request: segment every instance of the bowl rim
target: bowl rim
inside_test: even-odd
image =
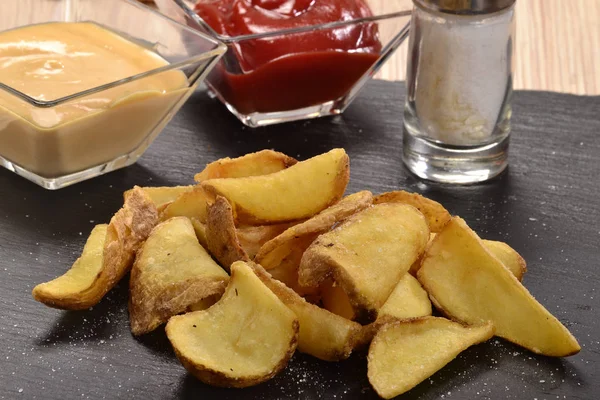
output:
[[[4,91],[25,101],[31,105],[40,108],[51,108],[65,103],[69,101],[120,86],[124,84],[158,74],[167,71],[174,70],[213,58],[212,65],[215,65],[218,60],[227,50],[227,46],[223,43],[207,34],[185,25],[163,14],[156,10],[141,3],[137,0],[118,0],[142,9],[170,22],[187,31],[215,45],[214,49],[189,57],[184,60],[153,69],[134,75],[115,81],[111,82],[55,99],[49,100],[38,100],[6,84],[0,82],[0,90]]]
[[[320,24],[309,25],[301,27],[283,29],[269,32],[251,34],[247,34],[234,36],[219,34],[197,14],[190,8],[184,0],[166,0],[173,2],[190,18],[209,34],[224,44],[236,43],[247,40],[265,38],[277,36],[307,32],[318,30],[329,29],[350,25],[384,20],[408,16],[412,15],[412,9],[402,10],[384,14],[376,15],[369,17],[357,18],[345,21],[339,21]]]

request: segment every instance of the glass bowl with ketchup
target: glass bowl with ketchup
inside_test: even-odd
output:
[[[407,37],[410,17],[410,4],[403,0],[154,0],[161,12],[226,44],[227,52],[206,79],[210,94],[215,96],[246,125],[253,127],[339,114],[345,110],[363,86],[379,69]]]
[[[0,6],[0,165],[48,189],[58,189],[135,163],[226,51],[226,46],[210,36],[174,21],[134,0],[1,0]]]

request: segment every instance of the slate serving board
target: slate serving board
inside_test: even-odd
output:
[[[471,348],[402,399],[597,399],[600,392],[600,288],[600,251],[600,97],[584,97],[538,92],[515,92],[514,118],[509,171],[490,183],[460,187],[421,182],[405,171],[400,158],[404,84],[373,81],[343,116],[253,130],[244,127],[218,103],[200,92],[194,95],[140,161],[134,166],[55,192],[45,191],[2,168],[0,178],[0,399],[149,399],[178,398],[211,399],[377,399],[368,382],[364,354],[358,354],[341,363],[326,363],[297,353],[286,370],[269,382],[243,391],[207,387],[187,374],[176,360],[162,329],[137,340],[130,335],[126,307],[128,281],[124,280],[90,311],[65,313],[36,303],[29,294],[34,285],[63,273],[78,256],[93,224],[107,222],[122,203],[121,193],[134,185],[171,185],[192,183],[192,176],[208,162],[224,156],[236,156],[269,147],[302,159],[342,146],[351,156],[351,193],[365,188],[377,193],[400,188],[419,192],[443,203],[452,213],[462,216],[484,238],[506,241],[526,258],[529,270],[523,284],[576,335],[582,346],[581,354],[565,359],[552,359],[532,354],[500,339]]]

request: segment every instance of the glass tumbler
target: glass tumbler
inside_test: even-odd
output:
[[[499,175],[507,167],[510,130],[513,64],[513,46],[515,26],[514,13],[515,0],[413,0],[414,6],[412,17],[407,68],[407,94],[404,113],[403,160],[408,169],[421,178],[445,183],[466,184],[485,181]]]

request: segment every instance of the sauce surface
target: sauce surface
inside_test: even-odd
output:
[[[5,84],[37,100],[48,101],[57,99],[167,65],[169,63],[155,53],[136,44],[115,33],[92,23],[62,23],[58,22],[28,26],[0,33],[0,82]],[[0,104],[41,127],[51,127],[99,110],[105,109],[118,100],[133,93],[153,91],[163,93],[183,85],[181,78],[171,74],[174,79],[165,79],[165,75],[128,84],[126,89],[116,88],[73,101],[56,109],[33,109],[27,104],[7,93],[0,91]]]
[[[173,69],[118,85],[114,87],[50,107],[37,107],[4,90],[0,90],[0,156],[26,170],[44,177],[56,177],[84,170],[116,159],[141,147],[147,137],[160,128],[163,120],[189,91],[188,79],[183,72]],[[157,54],[114,32],[92,23],[75,23],[55,22],[22,27],[0,33],[0,82],[37,100],[51,101],[165,66],[170,64]]]
[[[378,59],[381,46],[377,25],[373,23],[347,25],[331,29],[275,36],[260,39],[244,40],[229,46],[229,53],[208,79],[209,84],[229,103],[242,113],[280,111],[305,107],[336,99],[347,93],[353,85],[371,66]],[[218,33],[231,36],[270,32],[331,22],[345,21],[372,16],[370,9],[364,0],[200,0],[194,8],[198,15]]]

